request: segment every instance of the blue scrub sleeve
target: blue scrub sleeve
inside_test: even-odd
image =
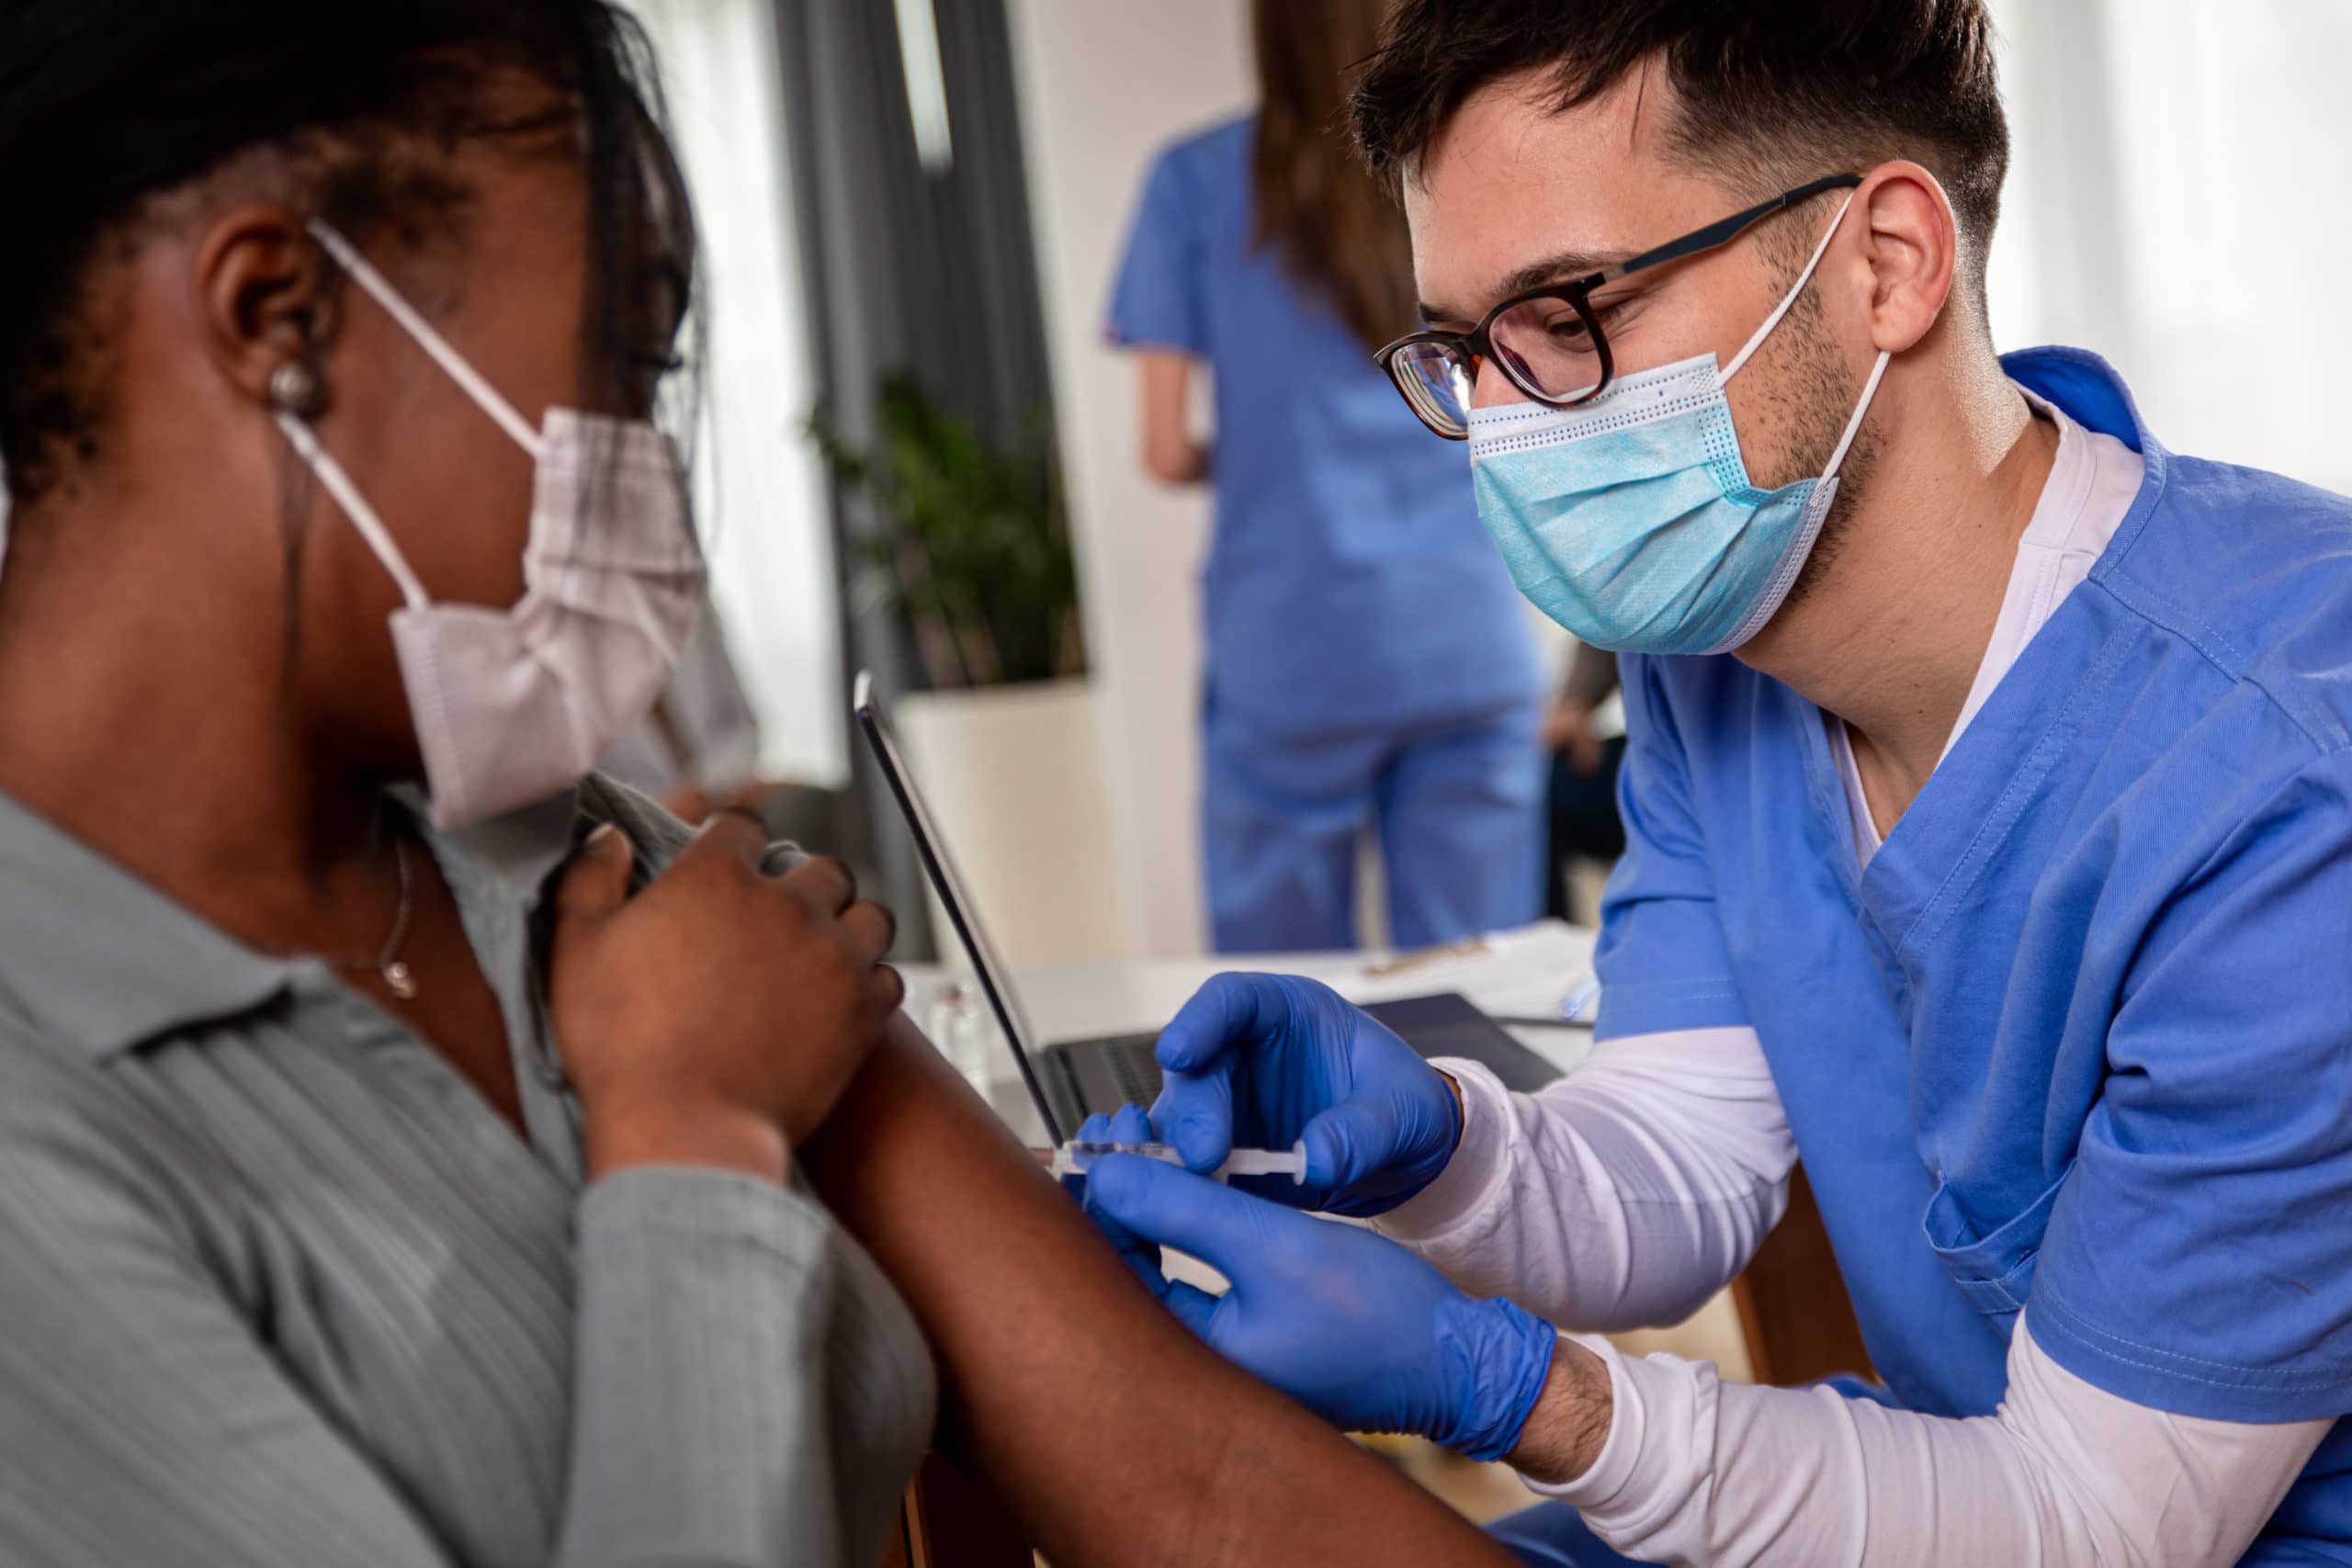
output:
[[[2072,1372],[2124,1398],[2181,1415],[2247,1422],[2288,1422],[2352,1414],[2352,1258],[2345,1218],[2352,1213],[2352,753],[2338,751],[2307,766],[2238,822],[2187,880],[2143,938],[2108,1032],[2105,1092],[2086,1122],[2073,1168],[2057,1190],[2026,1305],[2037,1342]]]
[[[1602,929],[1594,961],[1602,989],[1596,1037],[1602,1040],[1666,1031],[1746,1025],[1750,1021],[1736,990],[1691,791],[1690,773],[1656,661],[1645,656],[1625,655],[1620,660],[1627,738],[1617,789],[1627,844],[1609,880],[1602,904]]]
[[[1205,356],[1208,347],[1205,302],[1206,240],[1204,231],[1204,196],[1179,148],[1160,155],[1149,173],[1132,225],[1107,313],[1106,331],[1113,343],[1127,346],[1157,346]]]

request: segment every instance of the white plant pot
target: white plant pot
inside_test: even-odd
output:
[[[1127,956],[1093,690],[1084,678],[974,690],[908,694],[892,706],[920,787],[991,942],[1005,963],[1019,967],[1113,963]],[[934,903],[933,925],[941,959],[960,967],[964,964],[952,930]]]

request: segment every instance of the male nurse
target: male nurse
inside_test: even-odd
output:
[[[1590,1064],[1532,1097],[1460,1062],[1430,1066],[1332,994],[1296,979],[1226,976],[1194,998],[1159,1043],[1170,1082],[1151,1118],[1197,1171],[1233,1144],[1306,1145],[1309,1179],[1284,1201],[1374,1219],[1383,1238],[1129,1157],[1099,1168],[1089,1200],[1149,1283],[1225,1353],[1348,1426],[1417,1431],[1516,1467],[1560,1502],[1502,1527],[1527,1562],[1790,1565],[2352,1562],[2352,502],[2280,478],[2166,450],[2110,366],[2075,348],[1995,355],[1984,285],[2008,149],[1983,1],[1404,0],[1354,98],[1359,139],[1406,203],[1426,327],[1383,355],[1430,435],[1464,444],[1481,515],[1523,592],[1587,642],[1623,654],[1626,852],[1609,887],[1598,960],[1604,1001]],[[1775,1222],[1802,1155],[1881,1382],[1792,1390],[1723,1384],[1712,1367],[1555,1335],[1674,1321],[1736,1274]],[[1203,1255],[1234,1281],[1220,1299],[1159,1279],[1152,1242]],[[2182,331],[2210,279],[2179,278]]]

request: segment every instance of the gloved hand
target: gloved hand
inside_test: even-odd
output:
[[[1298,1400],[1345,1430],[1413,1432],[1483,1461],[1510,1453],[1548,1378],[1557,1335],[1552,1326],[1503,1299],[1473,1300],[1427,1262],[1375,1233],[1295,1213],[1174,1167],[1132,1155],[1104,1156],[1088,1174],[1086,1207],[1134,1270],[1179,1318],[1228,1359]],[[1164,1277],[1156,1243],[1166,1243],[1216,1268],[1232,1284],[1221,1298]]]
[[[1290,1205],[1367,1217],[1396,1207],[1433,1180],[1452,1156],[1460,1134],[1460,1106],[1444,1078],[1399,1037],[1321,984],[1299,977],[1227,973],[1212,978],[1187,1002],[1159,1037],[1156,1051],[1166,1082],[1151,1111],[1153,1122],[1194,1171],[1212,1171],[1234,1146],[1283,1149],[1305,1143],[1306,1183],[1252,1182],[1252,1190]]]

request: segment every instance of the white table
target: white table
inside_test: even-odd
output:
[[[1403,957],[1385,953],[1331,953],[1147,960],[1116,965],[1016,971],[1011,981],[1035,1036],[1031,1044],[1158,1030],[1211,975],[1235,969],[1307,976],[1323,981],[1353,1001],[1369,1002],[1444,991],[1458,991],[1492,1016],[1532,1019],[1556,1016],[1563,1002],[1589,987],[1594,934],[1548,919],[1466,944]],[[988,1021],[987,1092],[993,1105],[1021,1136],[1040,1143],[1044,1132],[1022,1089],[1012,1059],[992,1021]],[[1511,1033],[1566,1071],[1590,1050],[1590,1031],[1564,1022],[1558,1025],[1510,1024]],[[965,970],[942,964],[902,965],[909,988],[908,1010],[919,1024],[927,1024],[935,1000]]]

